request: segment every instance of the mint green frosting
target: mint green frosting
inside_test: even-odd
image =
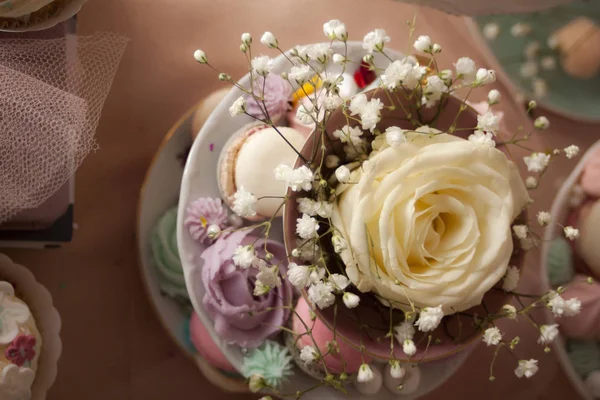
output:
[[[549,245],[547,259],[547,271],[550,283],[553,287],[565,284],[573,279],[574,275],[574,271],[572,251],[571,245],[566,239],[561,236],[553,240]]]
[[[166,294],[174,298],[182,298],[190,299],[187,291],[181,262],[178,250],[176,236],[177,214],[177,207],[173,207],[166,212],[159,220],[152,232],[150,242],[154,261],[154,265],[158,273],[159,283],[161,290]]]
[[[577,374],[584,379],[593,371],[600,370],[600,347],[598,343],[594,341],[587,341],[583,340],[569,339],[566,345],[568,356]]]
[[[288,348],[281,345],[276,342],[268,340],[264,342],[261,346],[250,351],[248,355],[244,358],[244,363],[242,369],[242,373],[244,377],[249,378],[257,374],[262,376],[269,386],[276,388],[280,387],[284,379],[293,374],[292,359]]]

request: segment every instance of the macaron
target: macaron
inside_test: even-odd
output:
[[[575,241],[576,248],[578,253],[585,262],[591,273],[598,279],[600,279],[600,248],[599,244],[600,236],[600,200],[593,203],[586,204],[580,213],[578,224],[580,232],[580,237]]]
[[[557,47],[561,55],[561,64],[564,70],[570,75],[577,78],[586,79],[592,78],[596,76],[600,73],[600,27],[587,17],[577,17],[554,33],[553,36],[556,39]]]
[[[581,187],[585,193],[589,196],[596,197],[600,197],[600,147],[593,152],[593,153],[589,155],[584,166],[581,177],[580,182]]]
[[[199,354],[202,357],[209,363],[216,368],[228,372],[236,373],[237,371],[231,364],[223,354],[219,347],[213,340],[211,336],[202,323],[197,314],[193,312],[190,318],[190,338],[192,343]]]
[[[256,96],[245,95],[246,103],[246,112],[250,115],[261,120],[266,120],[265,109],[273,124],[279,124],[283,122],[287,112],[291,107],[292,86],[277,74],[269,74],[266,78],[259,76],[255,81],[253,85],[253,92]]]
[[[301,335],[297,343],[298,348],[302,348],[309,345],[314,347],[316,343],[321,353],[325,354],[328,348],[327,343],[334,340],[334,336],[331,330],[321,321],[318,318],[313,321],[310,307],[304,298],[300,298],[296,306],[292,321],[292,328],[296,334]],[[372,358],[366,354],[362,358],[360,352],[346,343],[339,336],[336,341],[338,345],[338,354],[329,354],[324,357],[325,364],[330,372],[337,374],[344,372],[344,361],[346,365],[345,373],[349,374],[356,373],[363,362],[369,364],[372,362]],[[312,332],[312,338],[306,334],[308,326]]]
[[[554,286],[562,285],[572,280],[574,274],[573,255],[571,244],[564,237],[560,236],[551,241],[549,245],[547,257],[547,270],[551,286],[556,287]]]
[[[562,297],[566,299],[575,298],[581,300],[581,312],[575,316],[567,317],[562,317],[559,321],[560,330],[566,337],[585,340],[600,340],[600,284],[596,282],[588,283],[586,275],[576,275],[573,281],[568,285],[566,290]]]
[[[230,87],[226,87],[217,90],[209,94],[198,106],[196,110],[193,115],[191,125],[191,133],[193,140],[197,136],[201,129],[204,124],[212,112],[222,101],[229,92],[231,88]]]
[[[295,149],[300,152],[307,137],[296,130],[288,127],[279,127],[275,128],[257,122],[244,127],[233,135],[226,144],[219,157],[217,171],[217,180],[221,196],[229,207],[233,208],[234,195],[238,189],[242,187],[253,194],[258,200],[255,207],[257,214],[249,219],[257,221],[281,216],[283,197],[286,193],[286,182],[275,180],[274,173],[275,168],[281,164],[294,165],[297,157]]]

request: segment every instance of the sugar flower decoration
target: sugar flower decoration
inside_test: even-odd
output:
[[[184,220],[184,224],[189,231],[193,239],[203,243],[208,243],[210,240],[208,236],[208,227],[212,225],[216,225],[222,229],[226,228],[228,223],[228,218],[227,211],[220,198],[200,197],[189,205],[186,210],[186,216]]]
[[[34,359],[36,355],[35,348],[37,341],[36,337],[32,335],[19,334],[5,350],[5,357],[11,362],[19,367],[26,366],[30,366],[30,362]]]
[[[14,296],[14,289],[12,285],[7,282],[0,282],[0,310],[3,310],[0,314],[0,345],[8,345],[16,338],[19,333],[19,325],[24,324],[31,316],[29,308],[23,303],[17,300]]]
[[[273,341],[266,341],[263,345],[251,351],[244,359],[241,371],[244,377],[249,378],[256,376],[261,377],[268,386],[274,388],[280,387],[284,380],[293,375],[292,358],[287,348]]]
[[[240,113],[246,112],[253,117],[261,119],[265,118],[264,112],[266,111],[268,115],[272,120],[276,120],[287,112],[289,106],[288,101],[292,93],[292,88],[288,82],[283,79],[280,75],[274,74],[270,74],[266,77],[260,76],[256,77],[253,87],[255,96],[249,95],[243,96],[244,106]],[[257,98],[261,99],[260,102]]]

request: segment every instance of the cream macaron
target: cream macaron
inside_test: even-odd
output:
[[[261,123],[254,123],[246,126],[232,136],[226,144],[219,158],[217,172],[218,186],[222,197],[229,207],[233,207],[234,195],[240,187],[253,194],[258,200],[255,207],[256,215],[248,219],[257,221],[281,216],[283,197],[286,193],[286,182],[275,180],[274,169],[281,164],[294,165],[297,157],[295,149],[300,152],[307,137],[294,129],[286,127],[280,127],[274,128]]]

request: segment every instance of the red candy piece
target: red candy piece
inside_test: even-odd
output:
[[[360,89],[364,88],[374,81],[376,79],[376,75],[375,71],[369,70],[369,65],[362,61],[360,67],[354,74],[354,78],[357,85]]]

